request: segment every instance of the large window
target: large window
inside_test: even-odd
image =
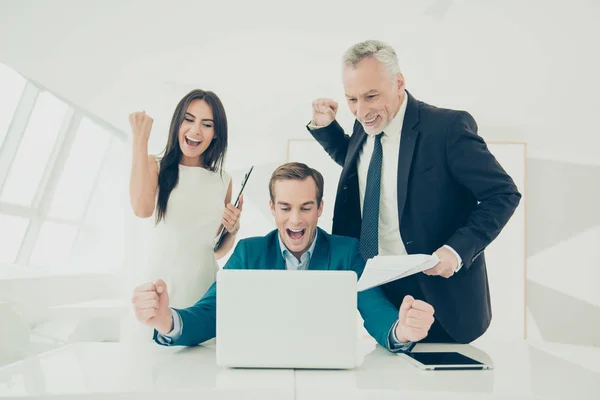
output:
[[[45,92],[39,94],[28,122],[27,127],[20,140],[19,146],[0,195],[0,201],[27,206],[31,206],[56,142],[68,108],[66,104],[57,99],[49,93]]]
[[[62,269],[107,270],[120,268],[123,258],[123,191],[126,186],[126,174],[121,173],[126,144],[123,134],[30,82],[8,67],[0,63],[0,171],[0,267],[9,265],[45,267],[55,272]]]
[[[110,133],[96,125],[87,118],[82,118],[59,181],[50,206],[49,215],[54,217],[70,219],[81,219],[84,214],[86,205],[93,189],[110,140]]]

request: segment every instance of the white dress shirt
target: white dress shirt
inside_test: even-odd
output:
[[[384,130],[381,140],[383,154],[382,161],[378,232],[378,255],[407,255],[406,250],[400,234],[397,201],[397,174],[399,154],[400,139],[407,102],[406,98],[395,117]],[[368,171],[375,144],[375,135],[368,134],[363,146],[359,151],[357,167],[360,198],[361,216],[363,211]]]

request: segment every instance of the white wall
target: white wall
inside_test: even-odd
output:
[[[470,111],[479,124],[480,134],[488,140],[515,140],[528,142],[528,296],[532,315],[531,336],[567,342],[600,345],[600,297],[593,283],[599,281],[599,270],[588,257],[600,242],[600,158],[597,153],[600,143],[596,118],[600,85],[597,40],[600,35],[598,2],[579,0],[569,2],[519,1],[354,1],[324,2],[313,0],[284,5],[272,0],[236,4],[213,2],[110,1],[99,3],[71,1],[36,2],[11,0],[0,4],[0,61],[127,132],[127,114],[141,107],[156,117],[151,146],[157,152],[164,146],[166,128],[177,100],[193,86],[215,90],[225,102],[231,126],[231,143],[226,167],[238,177],[249,164],[261,164],[266,172],[285,160],[287,139],[308,137],[304,126],[310,117],[310,101],[317,96],[329,96],[343,103],[339,61],[343,52],[350,44],[369,38],[383,39],[396,47],[409,90],[417,98],[433,104]],[[268,220],[263,186],[256,184],[253,207]],[[353,119],[341,103],[339,119],[348,129]],[[589,334],[575,335],[565,328],[582,323]]]

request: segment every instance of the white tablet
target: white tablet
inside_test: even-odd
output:
[[[492,367],[457,352],[410,352],[406,353],[398,353],[398,355],[402,357],[414,365],[424,370],[476,370],[491,369]]]

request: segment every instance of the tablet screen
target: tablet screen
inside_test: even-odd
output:
[[[483,364],[459,353],[455,352],[423,352],[419,353],[404,353],[407,355],[425,365],[483,365]]]

